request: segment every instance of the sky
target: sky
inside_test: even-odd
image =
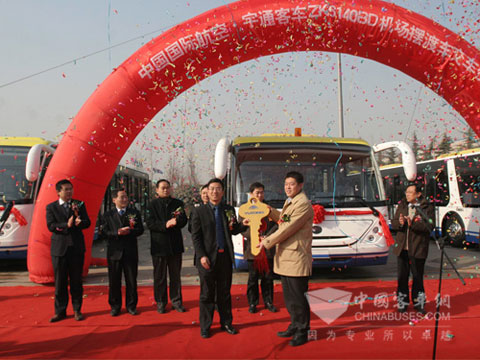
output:
[[[0,136],[38,136],[58,142],[73,118],[98,85],[120,64],[148,41],[177,24],[231,1],[211,0],[144,0],[140,1],[124,0],[0,0],[0,42],[2,47],[0,58]],[[231,67],[206,79],[182,94],[163,109],[157,115],[136,139],[122,160],[123,165],[136,166],[153,174],[153,169],[164,171],[169,160],[173,158],[178,168],[186,167],[188,155],[194,157],[200,181],[206,181],[212,173],[214,148],[222,136],[249,136],[264,133],[293,133],[295,127],[301,127],[304,134],[338,137],[338,118],[336,53],[306,52],[268,56]],[[415,132],[421,143],[429,144],[432,138],[439,139],[445,132],[455,140],[461,140],[468,126],[462,117],[447,103],[422,84],[398,71],[370,60],[342,54],[342,67],[345,137],[361,137],[372,144],[394,140],[410,140]],[[476,0],[439,0],[435,1],[397,0],[391,2],[433,19],[478,47],[480,27],[480,3]],[[163,176],[157,172],[153,178]]]

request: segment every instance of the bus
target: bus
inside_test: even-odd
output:
[[[0,259],[5,258],[26,258],[27,252],[27,242],[29,234],[29,225],[32,220],[34,202],[39,189],[42,178],[41,174],[48,164],[54,151],[55,144],[47,140],[36,137],[0,137],[0,210],[2,214],[9,205],[14,204],[11,213],[2,225],[4,225],[0,233]],[[38,178],[32,181],[27,180],[26,171],[27,156],[29,152],[34,146],[37,150],[36,154],[37,158],[37,171],[40,175]]]
[[[0,232],[0,259],[27,259],[27,245],[35,202],[44,175],[57,144],[41,138],[25,137],[0,137],[0,216],[4,218],[4,210],[13,204],[12,210],[6,219]],[[151,187],[149,175],[134,169],[118,166],[106,191],[99,215],[113,206],[111,199],[111,189],[118,188],[125,188],[135,206],[145,215]]]
[[[430,160],[421,161],[417,163],[417,182],[423,184],[423,195],[435,205],[435,231],[438,236],[444,236],[451,245],[462,246],[473,244],[479,244],[480,210],[480,148],[466,150],[442,155]],[[381,173],[387,197],[390,219],[393,215],[396,205],[402,199],[407,181],[398,164],[381,166]]]
[[[374,152],[394,147],[401,148],[407,177],[414,179],[415,160],[411,149],[404,142],[391,142],[374,148],[361,139],[335,138],[326,138],[309,135],[301,135],[301,131],[296,131],[295,135],[269,134],[253,137],[238,137],[231,141],[226,138],[219,140],[215,153],[215,176],[225,180],[225,201],[238,210],[239,206],[247,202],[250,184],[257,181],[265,185],[265,201],[272,206],[281,209],[286,199],[283,184],[285,174],[290,171],[299,171],[305,178],[303,189],[313,205],[322,205],[327,214],[321,223],[312,224],[313,241],[312,250],[314,266],[323,267],[341,267],[386,264],[389,251],[377,211],[386,216],[387,210],[385,197],[379,169],[375,160]],[[246,269],[246,262],[243,255],[243,238],[241,234],[233,237],[236,268]]]
[[[115,206],[112,201],[111,190],[116,189],[123,188],[129,196],[131,205],[137,208],[141,213],[144,220],[146,218],[147,208],[150,198],[151,182],[148,174],[144,172],[123,166],[119,165],[116,170],[105,193],[103,201],[101,206],[100,213],[101,214],[111,209]]]

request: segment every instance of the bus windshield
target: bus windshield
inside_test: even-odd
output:
[[[281,207],[285,201],[284,184],[285,174],[290,171],[299,171],[304,177],[304,191],[313,204],[320,204],[326,207],[366,207],[366,202],[371,206],[384,205],[384,198],[380,193],[371,158],[370,149],[365,146],[361,149],[344,151],[319,149],[310,146],[306,148],[296,148],[292,149],[278,148],[239,149],[235,157],[235,185],[233,191],[233,198],[238,205],[247,201],[250,184],[258,181],[265,185],[265,200],[273,206]]]
[[[25,170],[27,153],[30,149],[29,147],[7,146],[0,146],[0,204],[4,204],[12,200],[19,204],[31,203],[33,200],[33,188],[32,183],[26,180]]]

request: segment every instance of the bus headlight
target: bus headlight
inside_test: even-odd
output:
[[[371,242],[375,241],[375,237],[373,235],[369,235],[367,239],[367,241]]]
[[[378,233],[379,229],[376,225],[372,230],[373,233],[376,234]]]
[[[7,230],[11,228],[11,224],[10,223],[6,223],[8,224],[5,224],[4,228]]]

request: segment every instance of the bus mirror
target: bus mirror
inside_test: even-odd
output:
[[[227,170],[228,161],[229,145],[229,141],[227,137],[223,137],[225,138],[220,139],[216,146],[214,164],[214,173],[216,178],[222,179],[226,176]]]
[[[53,154],[55,151],[55,149],[49,146],[42,144],[37,144],[32,146],[28,153],[27,158],[25,170],[27,180],[32,182],[37,180],[40,172],[41,162],[41,156],[43,152]]]
[[[408,144],[402,141],[393,141],[379,144],[372,146],[375,153],[388,149],[392,148],[396,148],[400,151],[405,175],[408,181],[412,181],[416,180],[417,173],[415,156],[413,152]]]

